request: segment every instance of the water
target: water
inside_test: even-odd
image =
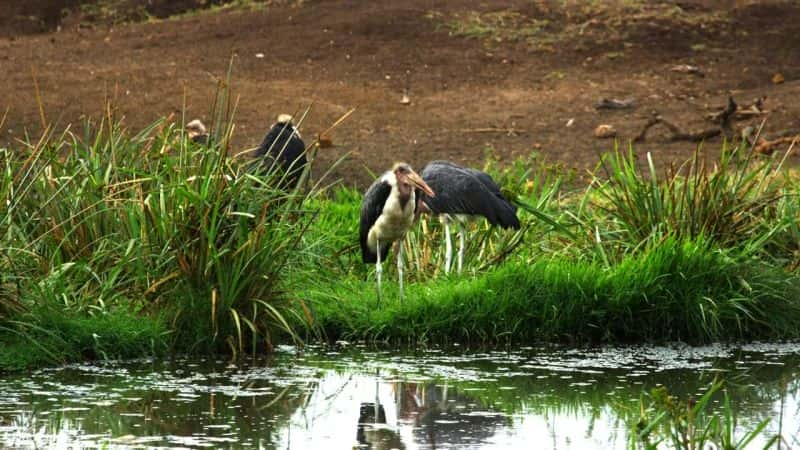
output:
[[[396,448],[400,449],[467,448],[626,449],[630,419],[637,416],[642,393],[660,385],[681,398],[702,396],[716,376],[725,380],[742,429],[748,429],[765,418],[771,418],[767,432],[781,435],[794,448],[800,445],[800,383],[800,344],[754,344],[743,346],[606,347],[593,349],[525,348],[508,352],[448,352],[433,350],[405,353],[349,347],[336,350],[283,348],[273,357],[241,365],[215,360],[134,361],[73,365],[0,379],[0,448],[260,448],[307,449]],[[714,397],[714,407],[719,407],[722,398]]]

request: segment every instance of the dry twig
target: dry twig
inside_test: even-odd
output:
[[[731,96],[729,97],[728,104],[725,109],[718,116],[719,127],[695,132],[687,132],[682,130],[676,125],[661,116],[658,112],[654,111],[652,117],[647,121],[642,130],[634,139],[633,142],[643,142],[649,129],[658,124],[662,125],[671,132],[670,140],[675,141],[684,141],[699,142],[722,134],[729,139],[733,137],[733,128],[731,122],[737,110],[737,105]]]

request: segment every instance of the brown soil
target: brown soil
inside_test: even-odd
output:
[[[766,95],[770,113],[765,131],[768,137],[800,128],[800,6],[794,1],[690,0],[674,2],[517,0],[494,2],[409,0],[373,2],[363,0],[268,2],[262,8],[191,14],[179,19],[120,24],[108,23],[75,6],[80,2],[64,0],[65,11],[55,16],[35,9],[36,1],[24,2],[31,10],[0,5],[0,90],[0,112],[9,111],[0,135],[0,145],[42,129],[33,80],[36,75],[47,123],[78,125],[85,116],[99,117],[106,99],[111,99],[129,127],[139,128],[164,115],[179,113],[185,100],[189,116],[207,119],[218,79],[225,75],[231,55],[235,55],[232,89],[239,96],[235,145],[244,148],[256,145],[278,113],[311,110],[300,131],[313,137],[352,107],[357,111],[332,134],[335,147],[320,149],[320,170],[350,151],[349,159],[334,172],[348,183],[365,184],[370,172],[385,169],[395,160],[405,160],[416,166],[441,157],[480,167],[488,147],[505,160],[535,152],[581,172],[596,165],[599,153],[611,149],[614,141],[597,139],[593,133],[598,124],[613,124],[623,145],[637,134],[653,109],[691,131],[714,126],[702,116],[724,105],[730,92],[741,103]],[[638,152],[652,151],[661,162],[689,156],[696,144],[670,141],[654,129],[646,143],[635,146]],[[598,111],[593,106],[601,97],[636,98],[635,110]],[[669,70],[678,63],[698,66],[704,77]],[[158,16],[185,11],[151,9],[146,13]],[[718,150],[721,140],[711,140],[704,147]],[[399,102],[407,87],[411,105]],[[783,84],[771,82],[775,73],[783,74]]]

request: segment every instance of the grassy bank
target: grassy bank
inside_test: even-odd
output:
[[[486,167],[520,207],[521,230],[512,232],[494,229],[479,221],[470,225],[464,274],[443,274],[443,227],[434,219],[423,220],[406,238],[408,292],[404,303],[397,299],[394,265],[386,263],[386,299],[380,307],[375,302],[374,267],[361,264],[356,241],[361,194],[358,188],[280,190],[280,173],[254,174],[245,160],[226,157],[233,127],[224,92],[217,103],[208,146],[192,143],[177,124],[162,120],[136,133],[125,129],[111,117],[77,131],[49,132],[40,138],[0,151],[0,196],[7,206],[0,216],[0,370],[83,359],[131,357],[172,353],[246,353],[266,351],[278,341],[355,339],[408,343],[462,343],[505,344],[537,341],[622,342],[681,340],[689,342],[740,339],[784,339],[799,338],[800,300],[797,178],[781,166],[781,158],[753,160],[747,148],[726,149],[712,167],[701,154],[679,168],[664,173],[656,171],[652,160],[621,151],[607,155],[589,186],[582,185],[569,173],[534,156],[502,165],[488,153]]]
[[[800,278],[764,263],[734,256],[732,251],[714,250],[704,243],[678,242],[671,239],[631,256],[608,268],[599,263],[558,258],[529,263],[515,261],[474,277],[453,277],[410,286],[406,300],[401,302],[394,291],[389,293],[391,299],[380,306],[376,304],[373,283],[352,279],[310,294],[316,296],[316,327],[330,339],[369,340],[409,343],[461,343],[502,344],[550,341],[583,343],[660,341],[677,340],[695,343],[737,339],[786,339],[799,337],[795,319],[800,317]]]
[[[556,168],[533,159],[500,169],[490,156],[487,167],[519,205],[523,228],[517,233],[491,229],[479,222],[469,228],[466,273],[445,275],[441,269],[443,258],[442,231],[436,220],[427,221],[410,233],[405,245],[411,268],[406,275],[413,280],[403,303],[398,298],[393,264],[386,263],[388,291],[383,305],[377,305],[372,267],[361,266],[355,251],[346,247],[358,221],[357,194],[340,195],[320,206],[331,218],[310,232],[335,245],[325,253],[338,256],[317,269],[327,280],[302,292],[314,308],[314,322],[307,329],[309,336],[322,336],[329,340],[370,340],[397,343],[466,343],[501,344],[552,341],[582,343],[680,340],[693,343],[746,339],[792,339],[800,337],[794,321],[800,318],[800,279],[797,272],[798,237],[795,212],[798,205],[798,182],[792,172],[782,167],[781,155],[773,159],[755,159],[746,147],[726,149],[719,160],[709,165],[701,153],[683,165],[660,173],[650,157],[639,159],[631,152],[613,152],[606,156],[589,188],[579,186]]]

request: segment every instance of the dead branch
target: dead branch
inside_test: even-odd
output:
[[[749,103],[742,105],[738,107],[733,118],[735,120],[746,120],[765,115],[769,113],[769,111],[765,109],[764,103],[768,97],[763,96],[753,100]],[[725,108],[717,107],[721,110],[715,112],[706,114],[705,118],[713,122],[719,122],[721,116],[726,113],[727,105]]]
[[[722,129],[718,128],[710,129],[692,133],[683,131],[676,125],[665,119],[655,111],[653,115],[644,126],[640,133],[634,138],[633,142],[644,142],[649,129],[656,125],[661,124],[671,132],[670,140],[675,141],[686,141],[697,142],[717,136],[722,133]]]
[[[768,155],[772,154],[777,148],[777,147],[788,144],[791,148],[800,143],[800,134],[790,137],[782,137],[771,140],[760,139],[753,151],[760,154]]]
[[[655,125],[661,124],[671,133],[670,140],[675,141],[683,141],[698,142],[721,135],[721,134],[730,139],[733,135],[732,119],[737,109],[737,105],[731,96],[729,97],[728,104],[725,109],[719,115],[718,119],[719,126],[716,128],[708,129],[696,132],[688,132],[684,131],[679,127],[661,116],[658,112],[654,111],[652,116],[645,124],[641,132],[634,138],[633,142],[641,142],[645,141],[647,132]]]

